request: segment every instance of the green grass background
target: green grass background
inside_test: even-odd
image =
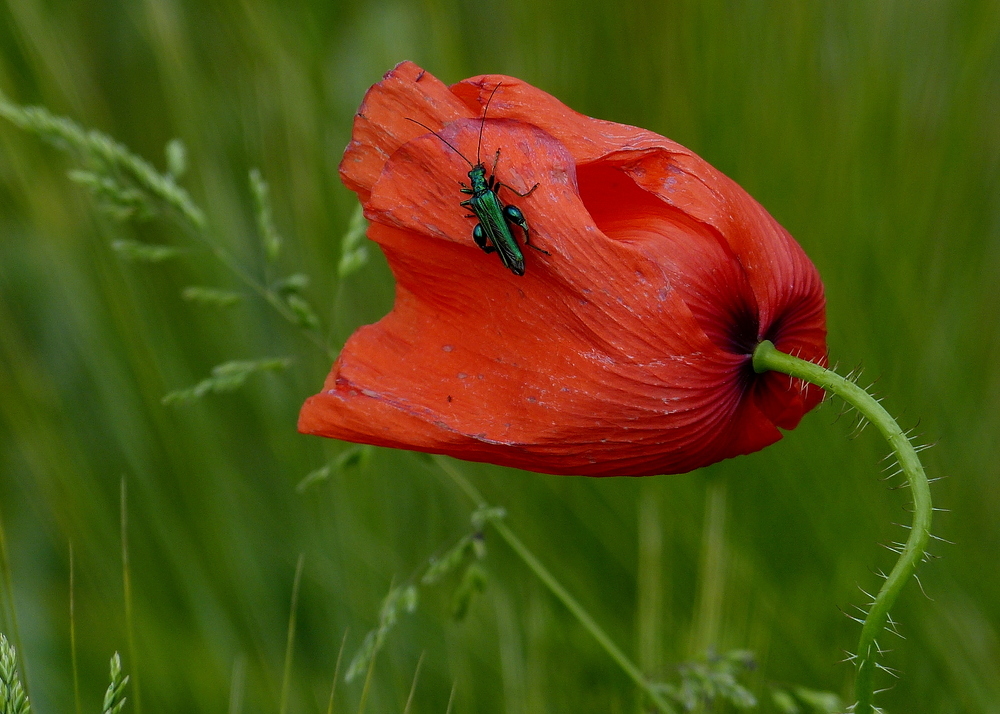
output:
[[[1000,712],[1000,319],[1000,4],[990,1],[512,1],[5,0],[0,8],[0,88],[21,104],[40,104],[114,136],[162,167],[164,143],[179,136],[189,147],[191,168],[183,182],[208,214],[213,235],[249,267],[261,268],[245,171],[256,165],[271,184],[277,225],[287,240],[281,268],[311,275],[308,296],[339,340],[390,308],[393,282],[380,257],[338,286],[339,242],[356,202],[335,171],[364,90],[397,62],[410,58],[448,83],[487,71],[512,74],[539,86],[585,114],[651,128],[692,148],[744,186],[798,239],[825,277],[831,357],[846,371],[861,362],[892,412],[939,444],[924,455],[939,506],[935,531],[958,545],[934,544],[942,558],[921,569],[924,591],[910,584],[894,613],[907,640],[882,641],[903,679],[877,700],[894,713]],[[344,631],[349,656],[374,624],[384,592],[468,529],[469,502],[431,464],[402,452],[377,451],[371,463],[296,494],[297,481],[346,447],[295,433],[297,408],[323,381],[329,362],[264,305],[250,300],[224,313],[182,301],[184,285],[241,286],[171,223],[114,226],[96,212],[86,192],[66,179],[67,156],[0,122],[0,505],[11,561],[15,607],[32,699],[39,712],[73,711],[69,637],[69,546],[74,546],[76,623],[83,706],[93,712],[107,683],[107,659],[116,648],[140,686],[144,711],[232,712],[231,682],[243,680],[242,712],[278,711],[291,587],[297,556],[305,554],[289,712],[323,712]],[[509,524],[647,672],[666,679],[701,646],[752,648],[760,660],[753,687],[792,683],[849,694],[853,668],[837,662],[857,641],[859,627],[839,614],[879,584],[871,569],[888,568],[892,555],[876,544],[900,538],[906,492],[888,492],[876,478],[884,446],[871,429],[851,441],[850,421],[830,403],[772,448],[691,474],[638,480],[566,478],[459,464],[491,501],[507,508]],[[402,712],[419,655],[426,652],[412,712],[443,712],[455,681],[455,712],[635,712],[638,700],[629,682],[504,544],[487,535],[489,586],[463,623],[449,619],[450,580],[428,592],[416,613],[403,619],[377,660],[367,711]],[[256,378],[241,392],[165,408],[161,396],[202,379],[217,362],[273,355],[297,358],[288,372]],[[135,656],[128,648],[119,533],[119,483],[128,483]],[[122,237],[184,246],[185,258],[153,266],[121,262],[108,243]],[[721,561],[704,568],[706,502],[725,498]],[[361,681],[338,687],[335,712],[357,711]],[[6,600],[2,631],[14,629]]]

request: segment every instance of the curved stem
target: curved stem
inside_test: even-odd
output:
[[[871,714],[873,706],[874,677],[879,649],[875,639],[889,623],[889,611],[903,587],[925,555],[925,551],[930,535],[932,508],[929,484],[916,452],[906,435],[895,421],[874,397],[854,383],[825,368],[778,351],[770,341],[763,341],[753,353],[753,365],[756,372],[775,371],[788,374],[818,386],[843,399],[877,427],[889,443],[913,494],[914,514],[909,537],[899,553],[899,558],[880,589],[864,620],[856,659],[857,673],[855,685],[855,714]]]
[[[651,684],[637,667],[603,630],[586,610],[562,585],[503,521],[493,518],[490,522],[498,533],[550,591],[597,641],[622,669],[645,693],[661,712],[668,714],[675,714],[675,710]],[[488,503],[475,486],[448,460],[441,456],[434,456],[434,461],[480,509],[488,507]]]

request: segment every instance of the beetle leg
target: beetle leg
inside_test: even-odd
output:
[[[473,230],[473,237],[475,242],[485,253],[489,254],[496,251],[495,247],[488,244],[488,240],[486,235],[482,228],[481,224],[477,223]]]
[[[506,184],[502,183],[498,181],[497,184],[498,186],[502,186],[508,189],[520,197],[528,197],[538,188],[539,184],[537,183],[530,189],[525,193],[521,193],[512,187]]]
[[[530,234],[527,222],[522,212],[516,206],[508,205],[503,208],[504,217],[509,221],[517,225],[522,229],[525,238],[524,243],[538,251],[548,255],[551,253],[538,247],[530,242]]]

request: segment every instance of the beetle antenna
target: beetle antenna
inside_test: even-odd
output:
[[[473,168],[473,164],[460,151],[436,132],[424,124],[414,119],[407,117],[406,119],[420,126],[441,140],[446,145],[461,157]]]
[[[480,152],[485,121],[489,106],[493,97],[502,84],[499,81],[498,83],[490,95],[486,104],[481,121],[481,125],[477,147],[477,163],[481,164]]]

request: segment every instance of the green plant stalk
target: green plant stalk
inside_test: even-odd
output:
[[[136,714],[142,714],[138,669],[137,647],[136,647],[130,565],[128,545],[127,491],[125,478],[123,476],[120,483],[121,535],[123,590],[124,605],[129,655],[129,662],[132,674],[133,708]]]
[[[550,591],[571,613],[621,668],[645,693],[661,712],[668,714],[675,714],[675,710],[651,684],[637,667],[611,639],[588,613],[513,532],[505,523],[498,519],[491,519],[490,523],[505,541]],[[434,461],[481,510],[489,505],[482,495],[451,462],[442,456],[436,455]]]
[[[299,553],[294,578],[291,598],[289,620],[286,638],[286,648],[284,660],[283,673],[279,710],[280,714],[287,714],[290,689],[295,636],[297,617],[297,610],[301,581],[304,565],[304,553]]]
[[[82,714],[80,695],[77,652],[75,617],[75,593],[74,552],[72,541],[69,541],[69,604],[71,659],[74,693],[75,714]]]
[[[241,653],[234,661],[230,677],[230,687],[228,707],[228,714],[241,714],[244,694],[245,690],[246,670],[246,659]]]
[[[825,368],[778,351],[770,341],[763,341],[753,353],[753,366],[756,372],[777,371],[816,385],[843,399],[877,427],[892,448],[913,495],[914,513],[910,534],[896,563],[877,594],[864,620],[856,660],[857,674],[855,684],[855,714],[871,714],[873,710],[874,680],[878,650],[875,638],[887,627],[889,611],[906,583],[924,557],[929,538],[933,511],[928,480],[915,450],[903,430],[874,397],[854,383]]]
[[[445,714],[451,714],[457,688],[457,680],[453,684],[449,698]]]
[[[358,714],[364,714],[371,684],[377,652],[376,652],[369,662],[363,687],[358,710]]]
[[[422,652],[418,660],[413,677],[410,691],[402,714],[409,714],[411,710],[412,704],[414,699],[420,671],[425,654],[425,652]]]
[[[349,628],[345,630],[340,648],[338,652],[330,695],[326,714],[334,714],[334,707],[335,697],[343,655],[349,630]]]

